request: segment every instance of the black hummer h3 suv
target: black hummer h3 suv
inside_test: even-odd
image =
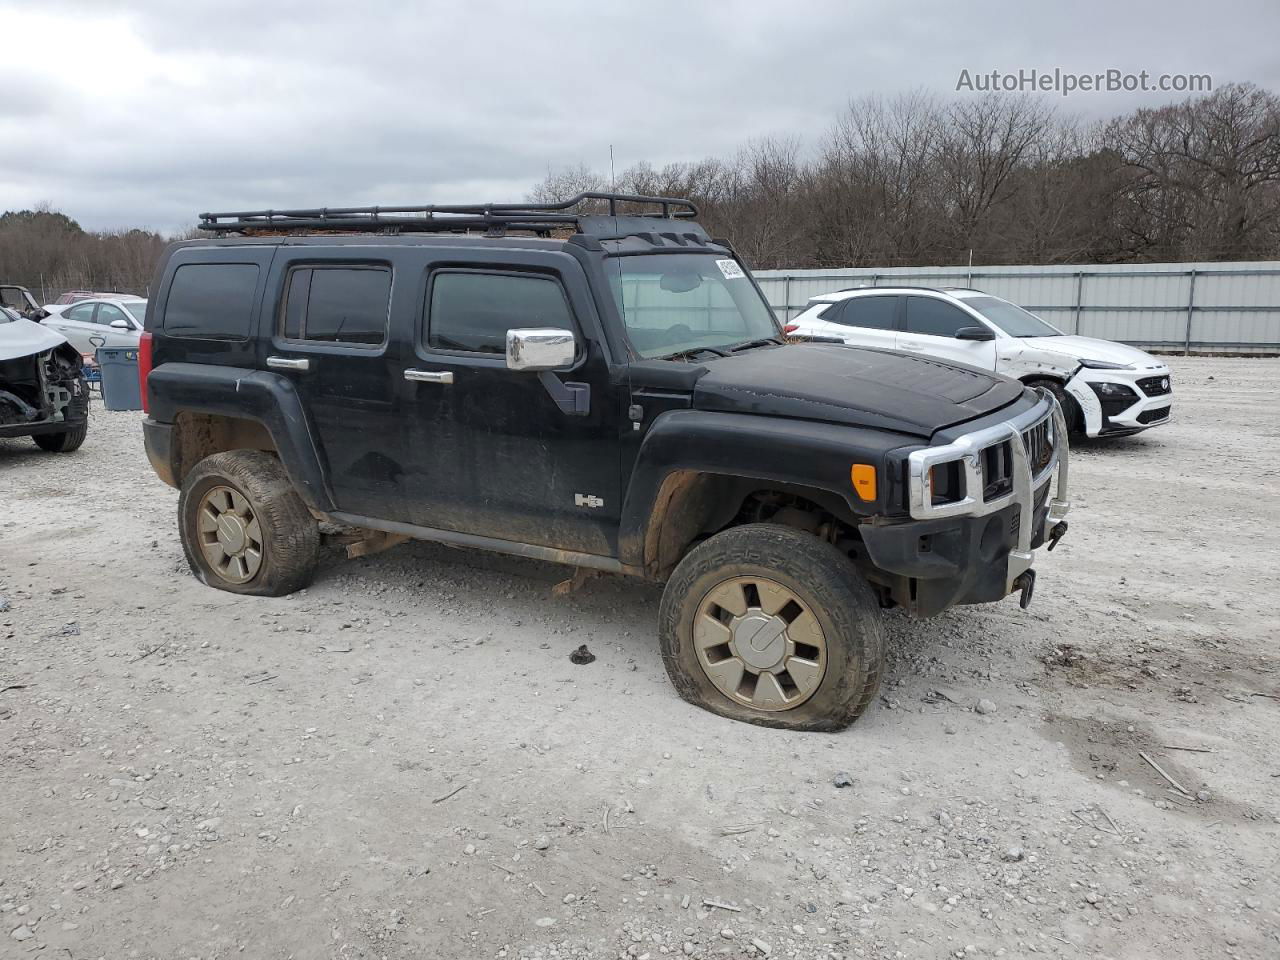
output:
[[[295,210],[203,215],[202,226],[216,238],[172,244],[158,266],[141,349],[147,454],[160,478],[181,490],[178,527],[192,569],[207,584],[238,593],[280,596],[308,584],[317,561],[320,519],[368,533],[370,548],[408,537],[499,551],[666,582],[660,616],[661,655],[683,698],[728,717],[796,729],[838,729],[857,717],[875,697],[884,659],[878,607],[897,605],[924,617],[958,604],[1031,596],[1033,548],[1065,532],[1066,429],[1054,399],[993,373],[900,353],[816,343],[788,343],[762,293],[728,243],[708,238],[688,200],[592,193],[559,204]]]

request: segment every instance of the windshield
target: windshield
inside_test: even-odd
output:
[[[136,320],[140,327],[144,323],[147,302],[145,301],[126,301],[121,304]]]
[[[10,310],[6,307],[0,306],[0,323],[11,323],[18,319],[18,315]]]
[[[1033,314],[1012,303],[995,297],[965,297],[963,303],[982,314],[985,318],[1007,334],[1014,337],[1042,337],[1063,336],[1062,332]]]
[[[608,262],[606,269],[631,345],[639,357],[651,359],[708,349],[726,350],[734,346],[760,340],[780,337],[781,333],[771,309],[735,260],[700,254],[657,254],[615,257]]]

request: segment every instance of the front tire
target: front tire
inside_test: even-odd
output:
[[[1062,409],[1067,426],[1069,439],[1084,436],[1085,427],[1083,414],[1076,399],[1067,392],[1064,385],[1060,381],[1049,379],[1035,379],[1026,382],[1028,386],[1044,388],[1054,395]]]
[[[180,538],[188,561],[196,577],[209,586],[235,593],[262,596],[284,596],[310,584],[318,562],[319,526],[295,491],[280,461],[273,454],[257,451],[237,450],[212,455],[198,462],[183,481],[178,506]]]
[[[86,422],[63,432],[37,434],[32,437],[37,446],[46,451],[57,453],[70,453],[81,447],[87,436],[88,424]]]
[[[847,726],[867,709],[877,692],[884,664],[884,646],[877,600],[850,560],[833,546],[806,532],[775,524],[751,524],[729,529],[708,539],[685,556],[668,581],[660,606],[660,640],[663,659],[672,683],[684,700],[724,717],[767,726],[810,731],[835,731]]]

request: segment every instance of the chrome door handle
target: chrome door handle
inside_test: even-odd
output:
[[[294,359],[274,356],[269,356],[266,361],[267,366],[276,369],[286,369],[304,371],[309,370],[309,359],[303,358]]]
[[[454,375],[452,371],[429,371],[414,369],[405,369],[404,374],[404,379],[411,381],[444,384],[452,384],[454,380]]]

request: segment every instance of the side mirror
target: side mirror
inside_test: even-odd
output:
[[[959,328],[954,335],[955,339],[971,341],[990,341],[995,339],[995,335],[992,331],[985,327],[976,325]]]
[[[131,329],[130,324],[125,319],[116,319],[110,322],[109,326],[114,329],[125,330]]]
[[[576,342],[573,332],[569,330],[549,328],[527,328],[523,329],[508,329],[506,337],[506,365],[508,369],[526,371],[548,371],[572,366],[576,356]]]

